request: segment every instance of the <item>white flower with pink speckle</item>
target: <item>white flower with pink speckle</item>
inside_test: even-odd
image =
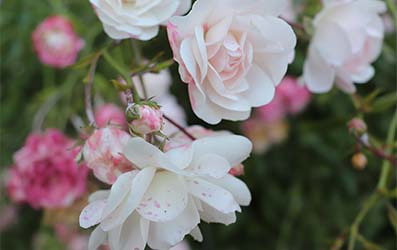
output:
[[[168,249],[180,243],[187,234],[191,235],[197,240],[203,240],[198,225],[201,221],[221,223],[228,225],[236,221],[235,211],[241,212],[240,205],[246,206],[250,203],[251,195],[246,185],[241,181],[228,173],[232,166],[238,165],[248,157],[252,148],[251,142],[244,137],[233,135],[221,135],[219,136],[202,138],[180,147],[163,152],[140,137],[130,139],[124,149],[122,154],[138,168],[120,176],[109,191],[98,191],[90,197],[89,204],[82,212],[80,216],[80,224],[84,229],[99,224],[90,236],[89,249],[97,249],[100,245],[107,244],[111,250],[129,249],[144,250],[147,243],[151,249]]]

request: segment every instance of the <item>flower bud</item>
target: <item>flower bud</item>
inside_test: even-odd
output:
[[[367,130],[367,126],[365,122],[361,119],[359,118],[354,118],[348,122],[348,125],[347,125],[350,132],[351,133],[360,135],[364,134]]]
[[[153,106],[145,105],[139,105],[137,104],[127,109],[127,118],[129,122],[129,125],[133,132],[137,134],[142,135],[158,132],[162,129],[163,125],[163,115],[159,108],[154,105]]]
[[[363,170],[366,166],[368,161],[366,156],[362,153],[357,153],[353,155],[352,160],[352,164],[355,169],[359,170]]]

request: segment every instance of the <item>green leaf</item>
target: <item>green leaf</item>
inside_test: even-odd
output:
[[[118,92],[120,92],[128,90],[130,88],[124,83],[119,82],[121,81],[115,80],[111,80],[111,82]]]
[[[397,94],[395,93],[390,93],[379,98],[376,101],[375,100],[371,106],[370,112],[373,113],[379,113],[391,108],[397,104]]]
[[[78,61],[74,64],[70,66],[70,68],[75,70],[79,69],[83,69],[91,65],[92,61],[97,57],[99,52],[95,52],[83,57]]]
[[[390,222],[394,229],[396,234],[397,234],[397,212],[395,208],[389,204],[387,208],[388,210],[388,217]]]

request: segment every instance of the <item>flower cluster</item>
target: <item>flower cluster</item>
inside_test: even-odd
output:
[[[247,158],[251,150],[251,143],[244,137],[233,135],[219,135],[201,138],[187,144],[163,152],[153,145],[138,137],[130,138],[123,150],[123,154],[136,168],[119,176],[110,190],[97,191],[90,198],[90,203],[82,212],[80,216],[80,225],[85,228],[99,224],[90,236],[89,249],[95,249],[104,244],[109,245],[111,250],[126,249],[144,249],[146,244],[155,249],[168,249],[183,240],[185,235],[190,234],[197,240],[202,239],[198,225],[201,221],[222,223],[227,225],[235,221],[235,211],[241,211],[240,205],[249,205],[251,197],[250,193],[245,184],[228,173],[232,167],[238,165]]]
[[[10,196],[15,202],[22,203],[27,203],[35,208],[56,208],[69,206],[85,192],[86,188],[86,181],[88,170],[84,165],[78,166],[75,159],[79,149],[73,148],[74,142],[57,130],[51,129],[42,134],[33,134],[28,137],[25,144],[19,151],[14,154],[14,164],[10,171],[7,185],[7,189]]]
[[[313,20],[313,32],[303,70],[302,85],[292,76],[286,76],[288,65],[294,60],[297,38],[289,22],[296,20],[298,14],[291,1],[281,0],[198,0],[192,5],[192,0],[89,0],[102,24],[105,32],[113,39],[129,39],[150,40],[158,34],[161,25],[166,25],[168,39],[174,59],[178,63],[181,80],[186,83],[193,112],[201,119],[210,124],[217,124],[224,120],[243,121],[242,130],[250,140],[227,131],[214,131],[198,126],[184,128],[187,124],[185,114],[170,90],[172,78],[169,72],[162,67],[151,69],[154,59],[148,63],[137,62],[140,55],[136,50],[136,60],[130,65],[119,64],[110,59],[111,49],[105,48],[97,53],[97,59],[104,58],[125,80],[114,81],[123,92],[120,99],[127,107],[125,111],[113,104],[99,105],[89,117],[93,132],[84,136],[84,144],[80,150],[83,162],[80,168],[75,161],[78,149],[73,148],[74,142],[56,130],[49,130],[43,134],[31,134],[22,149],[14,155],[15,163],[10,172],[7,187],[11,198],[17,202],[26,202],[35,208],[55,208],[69,206],[84,193],[89,169],[99,181],[110,186],[108,190],[98,190],[91,195],[79,218],[80,226],[84,228],[96,226],[89,239],[88,250],[105,248],[112,250],[144,250],[147,244],[152,249],[169,249],[181,243],[187,234],[199,241],[203,239],[199,227],[200,221],[220,223],[227,225],[236,222],[236,212],[241,212],[241,206],[248,206],[252,196],[246,184],[236,177],[244,173],[244,162],[252,151],[262,153],[271,145],[284,139],[288,132],[287,116],[301,113],[311,100],[311,92],[321,93],[330,91],[334,84],[349,94],[356,90],[354,83],[366,83],[376,73],[371,65],[381,53],[384,30],[380,15],[386,8],[384,3],[378,0],[348,0],[324,1],[324,7]],[[41,62],[59,69],[73,64],[84,44],[74,31],[71,22],[64,17],[52,16],[43,21],[33,33],[33,44]],[[356,120],[349,124],[352,133],[362,132],[364,125]],[[365,159],[359,155],[352,160],[358,167],[367,165]],[[72,237],[61,226],[57,232],[69,241]],[[91,100],[87,90],[86,111],[92,113]],[[89,77],[95,74],[97,61],[91,65]],[[131,69],[131,65],[144,68],[141,72]],[[85,247],[80,238],[76,238],[76,244]]]

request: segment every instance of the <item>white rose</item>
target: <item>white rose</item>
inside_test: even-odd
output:
[[[182,80],[188,84],[190,98],[193,110],[198,117],[211,124],[218,124],[223,118],[232,121],[248,119],[252,107],[257,107],[269,103],[274,96],[275,86],[279,84],[286,72],[288,64],[292,60],[296,43],[296,37],[291,27],[284,21],[277,17],[283,10],[285,1],[275,0],[247,0],[243,1],[231,0],[198,0],[194,5],[191,12],[187,16],[171,18],[167,28],[170,43],[174,54],[174,58],[180,65],[179,70]]]
[[[137,166],[137,170],[125,173],[119,177],[112,187],[110,191],[98,191],[92,195],[89,200],[90,204],[83,210],[80,216],[80,225],[85,228],[99,224],[91,235],[89,243],[89,250],[97,249],[101,244],[108,244],[111,250],[127,250],[131,249],[144,250],[147,243],[151,249],[168,249],[180,243],[187,234],[191,234],[195,239],[201,241],[202,237],[198,225],[201,220],[229,225],[236,220],[235,212],[241,212],[240,205],[245,206],[250,203],[251,195],[246,185],[240,180],[228,173],[232,166],[239,164],[249,156],[252,148],[251,142],[244,137],[233,135],[224,135],[198,139],[185,146],[169,150],[165,153],[143,139],[138,137],[130,139],[123,152],[126,157]]]
[[[165,23],[171,17],[175,15],[180,15],[186,13],[189,9],[191,5],[191,0],[90,0],[90,1],[103,25],[105,31],[111,38],[116,39],[136,38],[142,40],[148,40],[156,36],[159,30],[159,25]]]
[[[338,87],[344,91],[350,93],[355,92],[356,89],[353,83],[364,83],[370,80],[374,74],[374,69],[370,64],[376,60],[381,51],[384,33],[384,25],[379,15],[387,9],[383,2],[376,0],[339,0],[337,1],[326,1],[324,8],[314,19],[315,32],[310,45],[308,55],[304,67],[304,79],[309,89],[313,92],[323,93],[331,90],[334,82]]]

